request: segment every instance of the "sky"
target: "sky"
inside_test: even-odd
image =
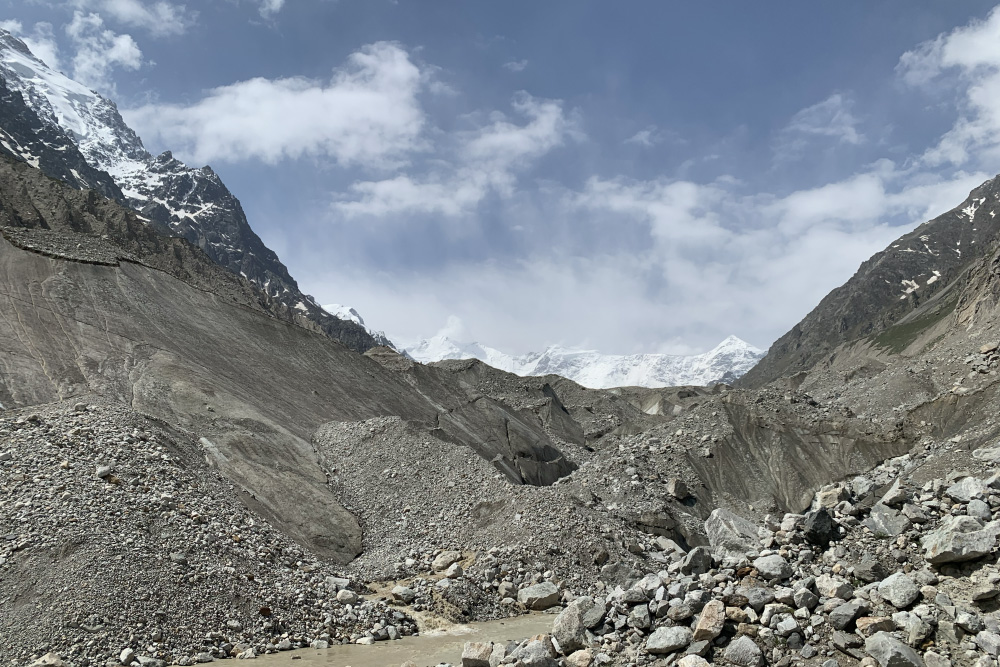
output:
[[[856,3],[594,1],[412,2],[405,0],[0,0],[0,25],[17,33],[45,61],[114,100],[152,153],[168,150],[192,166],[211,165],[242,203],[252,227],[283,260],[304,291],[323,303],[349,304],[399,344],[441,333],[518,354],[556,344],[617,354],[703,352],[732,334],[765,349],[856,271],[860,263],[915,226],[960,204],[972,188],[1000,171],[1000,9],[986,1],[891,0]]]

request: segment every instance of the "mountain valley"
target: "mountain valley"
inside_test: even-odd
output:
[[[468,642],[454,661],[466,667],[587,667],[591,665],[900,667],[995,666],[1000,650],[1000,420],[1000,233],[993,216],[1000,205],[1000,177],[986,182],[955,208],[889,244],[764,353],[733,336],[701,356],[614,356],[556,348],[518,357],[441,337],[397,350],[350,308],[316,303],[251,229],[241,205],[210,167],[190,168],[167,153],[151,156],[111,102],[46,66],[19,40],[4,31],[0,52],[0,660],[37,667],[166,667],[235,658],[280,662],[339,644],[375,645],[478,622],[542,612],[551,613],[551,632],[507,643]]]

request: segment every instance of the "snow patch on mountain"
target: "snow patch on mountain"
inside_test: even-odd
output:
[[[328,304],[321,307],[326,313],[342,320],[352,322],[364,328],[375,340],[378,344],[395,349],[397,348],[388,338],[384,331],[375,330],[367,326],[363,318],[357,310],[350,306],[339,304]]]
[[[454,359],[476,358],[493,367],[522,376],[560,375],[589,388],[607,388],[623,386],[661,387],[689,385],[704,386],[721,382],[731,383],[750,369],[764,356],[765,352],[732,335],[711,350],[697,355],[639,354],[631,355],[611,355],[592,350],[576,350],[552,345],[543,352],[514,356],[477,343],[461,343],[442,334],[401,348],[402,352],[423,363]]]

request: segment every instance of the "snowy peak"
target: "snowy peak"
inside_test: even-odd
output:
[[[524,376],[559,375],[591,388],[607,388],[623,386],[661,387],[687,385],[708,385],[722,382],[731,383],[750,369],[764,356],[764,352],[732,335],[709,352],[691,356],[656,354],[610,355],[591,350],[574,350],[552,345],[543,352],[512,356],[477,343],[461,343],[440,335],[405,347],[403,351],[414,359],[423,363],[452,359],[476,358],[498,369]]]
[[[388,341],[371,338],[362,327],[326,313],[310,296],[303,294],[275,253],[252,231],[240,203],[210,167],[190,168],[167,151],[156,157],[147,152],[137,134],[125,123],[115,103],[51,68],[32,54],[23,41],[0,29],[0,87],[0,150],[80,189],[94,189],[133,208],[162,233],[183,238],[200,248],[216,263],[256,285],[279,313],[306,326],[314,327],[360,351]]]

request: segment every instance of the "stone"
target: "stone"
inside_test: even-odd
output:
[[[343,589],[338,592],[336,598],[338,602],[346,605],[348,604],[352,605],[357,603],[359,596],[353,591],[347,589]]]
[[[276,644],[276,648],[280,651],[287,651],[292,649],[293,647],[291,642],[288,638],[284,638]]]
[[[559,603],[559,591],[557,587],[550,582],[542,582],[517,591],[517,600],[526,607],[532,610],[539,611],[547,609],[554,606]]]
[[[460,564],[456,562],[451,564],[445,571],[445,576],[450,579],[456,579],[461,577],[464,573],[464,571]]]
[[[759,550],[760,546],[756,525],[729,510],[722,508],[716,508],[705,522],[705,529],[713,552],[723,557],[744,558],[747,552]]]
[[[394,600],[398,600],[406,604],[411,604],[417,596],[417,592],[407,586],[397,585],[392,589],[391,594]]]
[[[921,544],[925,551],[924,559],[933,564],[960,562],[978,559],[990,553],[995,546],[1000,526],[997,522],[991,522],[984,527],[973,517],[961,515],[959,516],[946,516],[937,529],[922,538]]]
[[[844,487],[836,486],[831,488],[825,489],[817,492],[815,496],[814,506],[818,508],[832,508],[842,501],[848,499],[848,492]]]
[[[864,560],[858,565],[854,567],[854,576],[866,583],[872,583],[884,579],[887,575],[885,568],[878,561],[872,560]]]
[[[903,533],[911,527],[911,521],[899,512],[881,503],[877,503],[872,508],[868,517],[861,523],[879,537],[895,537]]]
[[[588,596],[584,596],[574,601],[575,603],[579,603],[583,609],[583,615],[582,620],[585,626],[589,629],[594,628],[601,624],[604,619],[607,609],[604,599],[593,599]],[[590,606],[587,606],[586,600],[590,600]]]
[[[926,651],[923,656],[926,667],[952,667],[952,662],[943,656],[933,651]]]
[[[758,571],[762,577],[769,580],[776,579],[783,580],[792,576],[793,570],[787,561],[780,555],[775,554],[761,557],[753,561],[753,565]]]
[[[677,661],[677,667],[710,667],[710,663],[704,658],[698,655],[686,655]]]
[[[740,667],[757,667],[761,662],[763,655],[761,650],[751,638],[744,635],[737,638],[726,647],[723,654],[725,659],[731,663]]]
[[[653,655],[663,655],[673,653],[688,646],[691,642],[693,638],[693,633],[689,628],[681,626],[660,627],[652,633],[646,641],[646,648],[647,652]]]
[[[840,533],[839,528],[830,513],[825,507],[806,513],[803,522],[803,534],[807,542],[826,548],[829,543],[840,539]]]
[[[856,625],[858,633],[864,637],[868,637],[878,632],[891,632],[896,629],[895,621],[888,617],[864,617],[856,619]]]
[[[838,598],[848,600],[853,596],[853,588],[846,580],[826,574],[822,574],[816,580],[816,588],[821,596],[829,598]]]
[[[829,622],[836,630],[843,630],[848,627],[856,618],[863,614],[867,613],[868,609],[861,601],[855,600],[838,606],[829,613]]]
[[[710,551],[704,547],[696,547],[685,555],[680,564],[680,570],[682,574],[695,574],[695,575],[707,573],[712,567],[712,556]]]
[[[350,584],[350,580],[345,578],[332,576],[327,576],[324,581],[327,588],[333,594],[343,589],[349,588]]]
[[[677,478],[672,478],[668,480],[666,487],[667,493],[678,500],[683,500],[691,496],[689,489],[683,481]]]
[[[124,648],[120,654],[119,660],[122,665],[131,665],[134,660],[136,659],[136,655],[133,649],[129,648]]]
[[[965,503],[970,502],[973,498],[984,499],[989,495],[989,489],[983,480],[971,476],[965,477],[949,487],[945,491],[945,495],[954,500]]]
[[[793,602],[797,609],[807,609],[812,610],[819,604],[819,597],[807,588],[803,587],[796,590],[793,595]]]
[[[445,551],[436,556],[432,563],[432,568],[435,572],[444,571],[453,564],[461,560],[462,560],[462,553],[458,551]]]
[[[967,508],[967,514],[984,521],[990,521],[992,518],[992,511],[989,505],[982,500],[976,498],[969,501]]]
[[[309,647],[315,649],[320,650],[324,650],[329,648],[329,642],[325,640],[321,640],[317,639],[310,642]]]
[[[493,651],[493,644],[486,642],[465,642],[461,657],[462,663],[462,667],[491,667],[490,662],[490,657]]]
[[[568,656],[565,661],[567,667],[589,667],[593,659],[593,653],[589,650],[578,650]]]
[[[975,635],[975,642],[977,646],[991,656],[996,657],[1000,654],[1000,634],[986,630],[984,630]]]
[[[901,479],[897,479],[887,492],[883,496],[880,502],[886,506],[895,507],[900,507],[909,500],[909,494],[903,485]]]
[[[705,605],[700,615],[694,630],[693,637],[693,641],[700,641],[713,640],[721,634],[723,629],[726,618],[726,612],[724,603],[718,600],[712,600]]]
[[[635,629],[644,630],[649,629],[651,625],[651,620],[648,606],[644,604],[639,604],[632,609],[628,616],[628,626]]]
[[[593,600],[589,598],[581,598],[571,603],[557,616],[552,628],[552,635],[558,644],[562,653],[567,655],[575,651],[584,649],[587,645],[586,636],[588,629],[584,621],[585,610],[593,606]],[[647,628],[648,626],[648,608],[646,612]],[[644,605],[640,608],[646,609]]]
[[[96,476],[101,479],[106,479],[110,477],[113,472],[113,467],[105,465],[101,465],[96,467]]]
[[[865,641],[865,651],[878,662],[881,667],[925,667],[923,661],[915,650],[897,639],[887,632],[877,632]]]
[[[878,586],[878,593],[885,599],[898,609],[904,609],[910,606],[920,595],[919,589],[915,582],[908,576],[900,571],[883,580]]]

